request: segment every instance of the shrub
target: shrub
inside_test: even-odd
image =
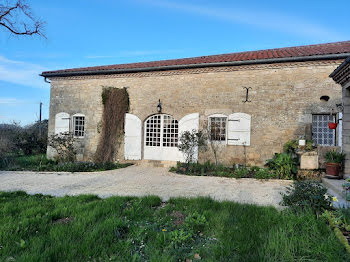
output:
[[[275,154],[273,159],[268,160],[266,164],[272,172],[273,172],[277,175],[279,179],[294,179],[296,178],[297,170],[297,165],[296,161],[292,156],[291,154],[283,153],[279,154]]]
[[[339,153],[334,150],[330,151],[329,151],[325,154],[325,158],[328,163],[341,163],[343,162],[345,158],[345,154],[343,153]]]
[[[235,169],[233,173],[232,172],[232,177],[237,178],[243,178],[247,177],[248,173],[249,175],[249,170],[247,168],[243,167],[238,167],[240,168]]]
[[[296,181],[293,185],[287,188],[286,194],[283,194],[283,199],[281,203],[284,206],[288,206],[295,210],[301,209],[310,208],[316,213],[320,213],[324,211],[324,210],[328,210],[332,209],[332,196],[327,194],[327,190],[320,182],[312,181]]]
[[[206,145],[206,140],[204,137],[203,133],[200,131],[193,130],[190,132],[191,131],[186,131],[182,133],[179,140],[178,149],[184,154],[185,160],[187,164],[193,162],[194,158],[195,150],[200,147],[202,147]]]
[[[265,168],[258,168],[253,174],[253,176],[257,179],[269,179],[278,178],[276,174]]]
[[[110,170],[129,166],[130,164],[123,164],[107,162],[105,163],[83,162],[67,162],[65,163],[61,163],[54,165],[50,165],[42,166],[40,171],[51,171],[72,172],[84,172],[101,171]]]
[[[193,175],[200,176],[217,176],[221,177],[242,178],[246,178],[267,179],[278,178],[278,176],[272,171],[266,168],[261,168],[256,166],[250,167],[252,168],[246,167],[237,167],[239,168],[228,167],[221,164],[217,165],[208,161],[203,164],[197,163],[191,163],[187,164],[179,162],[177,163],[176,167],[171,167],[169,171],[174,172],[181,174]]]
[[[284,144],[283,148],[283,152],[290,154],[295,154],[296,152],[297,147],[298,149],[298,141],[296,140],[292,140],[288,141],[288,142]]]
[[[47,147],[47,134],[48,120],[43,120],[41,123],[37,122],[33,124],[28,125],[24,127],[15,122],[11,124],[0,124],[0,154],[4,158],[10,155],[23,155],[40,154],[45,152]]]
[[[54,134],[49,137],[48,142],[49,146],[50,146],[56,150],[57,154],[57,160],[60,162],[73,162],[75,159],[76,155],[76,151],[74,145],[74,138],[73,134],[67,133],[62,133],[58,134]]]

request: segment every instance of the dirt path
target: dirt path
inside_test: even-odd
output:
[[[216,200],[222,201],[225,200],[262,205],[271,205],[278,207],[281,200],[281,196],[280,192],[284,191],[292,182],[283,180],[275,180],[263,181],[252,179],[238,179],[211,177],[206,177],[188,176],[171,173],[165,168],[156,168],[140,166],[131,166],[121,169],[101,172],[87,173],[68,173],[60,172],[56,173],[40,172],[20,172],[0,171],[0,191],[10,191],[21,190],[31,194],[39,193],[56,196],[87,194],[95,194],[101,197],[106,197],[114,195],[125,196],[135,196],[156,195],[160,197],[165,201],[172,197],[185,197],[208,196]]]

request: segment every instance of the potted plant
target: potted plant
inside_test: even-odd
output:
[[[326,164],[326,171],[327,175],[335,177],[339,177],[340,172],[342,167],[342,164],[345,158],[345,154],[336,152],[334,149],[333,151],[329,151],[325,154]]]

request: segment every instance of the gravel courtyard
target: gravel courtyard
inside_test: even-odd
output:
[[[216,200],[221,201],[225,200],[262,205],[270,205],[278,207],[281,200],[281,193],[293,182],[284,180],[275,180],[263,181],[252,179],[237,179],[214,177],[201,177],[180,175],[168,172],[168,168],[160,168],[140,166],[130,166],[130,167],[109,171],[88,173],[42,172],[30,172],[0,171],[0,191],[12,191],[21,190],[31,194],[41,193],[41,194],[57,196],[87,194],[95,194],[101,197],[106,197],[115,195],[122,196],[137,196],[156,195],[160,197],[165,201],[172,197],[186,197],[209,196]]]

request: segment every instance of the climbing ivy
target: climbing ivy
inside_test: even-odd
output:
[[[126,88],[105,87],[102,92],[103,115],[102,118],[102,126],[100,138],[95,155],[95,162],[100,163],[109,162],[113,162],[117,153],[117,149],[120,142],[120,138],[123,133],[123,128],[125,119],[125,115],[129,110],[129,96]]]

